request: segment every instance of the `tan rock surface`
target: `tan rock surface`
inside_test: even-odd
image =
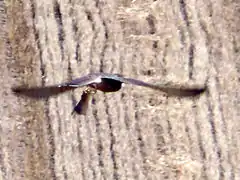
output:
[[[91,0],[80,1],[52,0],[20,0],[0,2],[0,39],[0,60],[1,64],[0,79],[1,86],[0,93],[0,179],[81,179],[86,180],[121,179],[209,179],[213,180],[222,179],[231,180],[240,178],[240,112],[239,78],[240,64],[240,3],[236,1],[195,1],[191,0],[169,1],[135,1]],[[57,83],[98,71],[123,74],[127,76],[155,83],[166,81],[178,83],[197,83],[202,84],[207,81],[209,91],[197,99],[166,98],[161,93],[140,87],[126,86],[118,93],[106,94],[98,92],[95,96],[95,104],[91,105],[86,116],[71,116],[72,107],[80,98],[82,89],[43,101],[17,97],[11,93],[11,86],[26,84],[31,85],[45,85]]]

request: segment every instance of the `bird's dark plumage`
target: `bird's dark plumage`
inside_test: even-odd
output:
[[[47,98],[51,96],[57,95],[64,92],[75,89],[75,88],[87,86],[88,87],[95,90],[99,90],[105,92],[115,92],[121,89],[123,83],[146,87],[161,91],[167,93],[168,96],[184,96],[182,97],[194,96],[204,92],[205,88],[204,86],[187,87],[173,86],[168,85],[164,84],[156,85],[148,83],[138,80],[124,77],[118,74],[100,73],[92,73],[77,79],[72,80],[72,81],[60,84],[50,86],[40,87],[25,87],[21,86],[12,88],[12,91],[18,94],[34,98]],[[84,98],[87,99],[89,98],[89,94],[83,92],[82,99],[75,108],[77,109],[85,101]]]

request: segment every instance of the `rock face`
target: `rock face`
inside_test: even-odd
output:
[[[103,1],[86,0],[82,2],[78,1],[61,1],[27,0],[25,1],[9,1],[0,2],[0,60],[1,64],[0,79],[0,105],[0,173],[1,179],[82,179],[86,180],[105,179],[212,179],[239,179],[240,143],[239,137],[240,125],[239,121],[240,97],[239,93],[240,49],[240,23],[239,2],[203,1],[118,1],[107,0]],[[44,85],[60,83],[73,78],[79,77],[90,72],[99,72],[120,73],[121,74],[155,83],[171,82],[207,84],[209,90],[198,98],[187,98],[167,97],[157,92],[139,87],[126,86],[119,93],[96,93],[85,116],[71,116],[72,109],[79,100],[84,89],[68,93],[42,101],[19,97],[12,94],[11,87],[18,85]]]

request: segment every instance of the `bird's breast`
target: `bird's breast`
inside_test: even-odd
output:
[[[112,79],[102,78],[102,81],[98,83],[93,83],[89,85],[91,87],[97,90],[103,91],[104,92],[115,92],[121,89],[122,85],[122,82],[121,82],[117,80]]]

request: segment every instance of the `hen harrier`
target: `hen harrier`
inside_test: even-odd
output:
[[[86,110],[87,106],[86,104],[89,100],[92,94],[96,93],[97,89],[103,92],[115,92],[121,89],[122,84],[131,84],[150,88],[164,92],[169,96],[176,96],[189,97],[198,95],[205,91],[205,87],[203,86],[188,87],[172,86],[164,84],[156,85],[144,82],[143,81],[130,78],[126,78],[121,75],[117,74],[101,73],[92,73],[82,77],[72,80],[72,81],[60,84],[42,87],[26,87],[22,86],[11,88],[14,93],[38,99],[41,98],[46,98],[77,88],[87,86],[88,88],[82,93],[82,98],[79,102],[74,109],[78,114],[85,114]],[[84,105],[86,108],[82,108]]]

